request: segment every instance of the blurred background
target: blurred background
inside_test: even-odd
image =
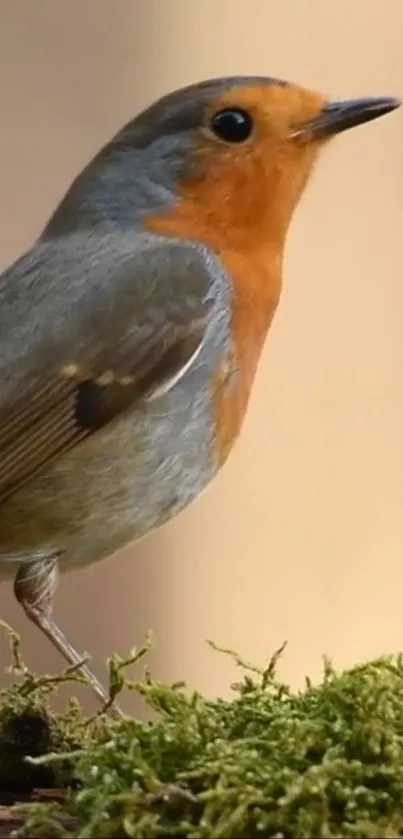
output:
[[[206,638],[234,648],[257,664],[264,664],[278,645],[289,641],[279,672],[298,686],[306,674],[319,679],[325,652],[341,667],[403,647],[403,273],[402,226],[403,195],[403,112],[398,112],[341,136],[327,149],[294,220],[288,242],[283,298],[267,343],[241,439],[229,462],[209,490],[176,520],[146,540],[94,567],[62,577],[56,600],[56,617],[77,647],[91,653],[95,672],[103,678],[106,657],[115,651],[125,655],[152,628],[155,646],[149,659],[154,675],[164,679],[181,679],[211,695],[228,695],[230,682],[236,674],[232,663],[209,648]],[[72,0],[2,0],[0,7],[0,268],[5,268],[35,238],[76,174],[121,125],[154,99],[176,87],[212,76],[230,74],[264,74],[287,78],[337,97],[380,94],[403,96],[402,1],[298,0],[205,0],[197,5],[183,0]],[[29,624],[13,600],[11,585],[0,586],[0,615],[22,634],[26,662],[38,671],[58,671],[64,663]],[[1,670],[9,662],[7,643],[0,633]],[[80,694],[91,707],[93,698],[87,692]],[[132,696],[121,705],[134,708]]]

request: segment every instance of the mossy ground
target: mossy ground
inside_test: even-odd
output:
[[[403,837],[403,663],[401,657],[382,658],[339,674],[326,662],[322,683],[314,686],[307,680],[304,690],[296,692],[276,679],[277,654],[264,670],[249,666],[231,652],[243,673],[230,701],[210,700],[185,690],[183,685],[165,685],[153,680],[147,670],[138,682],[127,682],[127,668],[146,653],[148,645],[125,661],[115,658],[110,661],[110,687],[113,695],[126,688],[139,691],[154,712],[153,720],[145,723],[129,717],[118,722],[105,713],[86,719],[75,701],[64,715],[53,715],[48,708],[49,697],[61,681],[80,679],[73,670],[54,678],[38,678],[24,668],[17,637],[10,631],[15,682],[12,688],[0,693],[0,789],[8,788],[17,800],[32,787],[62,788],[65,796],[64,804],[27,804],[28,821],[17,836],[106,837],[206,837],[285,837]],[[71,822],[62,826],[58,820],[60,812],[71,816]]]

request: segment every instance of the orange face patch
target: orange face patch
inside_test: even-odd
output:
[[[294,86],[254,84],[230,89],[208,104],[198,140],[185,165],[183,178],[177,187],[180,200],[176,206],[146,220],[146,227],[160,234],[199,240],[214,249],[220,256],[232,282],[231,332],[238,375],[236,387],[226,389],[219,371],[211,384],[217,432],[219,461],[225,460],[241,427],[262,348],[280,296],[284,244],[291,217],[306,184],[317,156],[319,144],[291,140],[292,129],[317,115],[325,103],[323,96]],[[254,127],[252,134],[244,144],[230,144],[217,139],[209,128],[209,118],[217,111],[230,107],[246,109],[252,118]]]

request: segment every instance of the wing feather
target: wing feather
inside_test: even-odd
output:
[[[208,263],[200,248],[159,241],[155,244],[145,241],[119,262],[113,249],[115,270],[109,260],[89,269],[84,245],[75,250],[75,259],[66,262],[59,250],[38,245],[38,253],[27,255],[28,265],[22,260],[0,280],[0,348],[2,355],[0,366],[0,503],[32,479],[52,461],[97,432],[141,400],[151,398],[173,387],[192,365],[203,344],[210,316]]]

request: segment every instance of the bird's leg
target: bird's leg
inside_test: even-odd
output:
[[[70,665],[79,665],[82,658],[68,640],[52,618],[53,597],[58,583],[58,562],[57,557],[48,555],[22,564],[19,568],[14,583],[14,591],[16,598],[23,608],[27,616],[42,632],[64,657]],[[109,695],[105,689],[86,664],[81,664],[79,671],[90,683],[98,699],[104,704],[109,703]],[[110,711],[120,718],[122,714],[117,706],[113,705]]]

